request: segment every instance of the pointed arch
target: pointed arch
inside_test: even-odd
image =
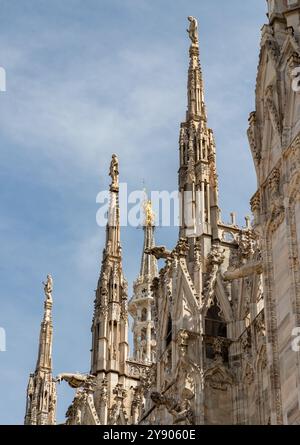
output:
[[[232,321],[233,319],[233,313],[225,290],[222,281],[220,274],[218,274],[215,285],[214,290],[213,298],[207,299],[206,300],[202,308],[202,313],[204,317],[205,317],[209,308],[213,302],[214,299],[216,299],[217,304],[222,312],[224,317],[224,320],[228,323]]]
[[[213,337],[222,337],[227,338],[227,324],[222,311],[215,298],[213,303],[208,309],[204,321],[204,331],[206,336]]]
[[[174,288],[175,291],[173,299],[173,318],[176,323],[176,330],[185,329],[197,332],[199,329],[200,324],[199,315],[199,308],[196,295],[196,292],[192,283],[192,280],[187,269],[185,260],[181,260],[178,269],[178,274]]]

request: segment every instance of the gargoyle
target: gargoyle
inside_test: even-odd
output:
[[[59,383],[63,380],[67,382],[72,388],[78,388],[83,387],[90,379],[90,381],[94,379],[95,377],[91,375],[78,374],[66,373],[61,373],[63,374],[59,374],[56,378],[56,381]]]
[[[154,247],[145,249],[145,252],[146,254],[155,256],[156,259],[169,259],[171,256],[171,252],[167,250],[165,246],[156,246]]]

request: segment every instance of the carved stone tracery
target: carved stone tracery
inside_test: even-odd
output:
[[[204,286],[203,294],[207,302],[207,307],[210,307],[213,302],[213,299],[215,290],[215,286],[217,278],[217,274],[220,266],[223,262],[225,257],[224,255],[225,249],[222,249],[219,245],[214,245],[211,250],[209,255],[207,259],[207,266],[206,264],[207,269],[206,278]]]
[[[268,180],[268,189],[270,205],[269,206],[269,220],[267,224],[272,233],[276,230],[283,221],[285,216],[285,209],[283,203],[283,199],[281,194],[280,187],[281,178],[279,169],[275,168],[271,173]]]
[[[191,404],[190,400],[186,399],[182,400],[183,401],[178,401],[173,397],[163,395],[157,392],[151,393],[151,398],[155,405],[159,407],[164,405],[167,410],[173,417],[173,425],[177,425],[182,423],[186,425],[194,425],[194,414],[191,408]]]

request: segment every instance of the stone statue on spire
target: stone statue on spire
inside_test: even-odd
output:
[[[191,16],[188,16],[188,19],[190,23],[189,29],[187,31],[191,40],[193,45],[197,45],[198,43],[198,24],[197,19]]]
[[[118,187],[118,177],[119,173],[118,168],[119,164],[117,155],[115,154],[113,154],[110,166],[109,176],[111,176],[112,180],[112,182],[111,187],[114,188]]]
[[[152,205],[151,200],[148,199],[147,198],[143,204],[143,205],[145,217],[145,225],[148,226],[153,226],[154,224],[154,220],[155,218],[154,213],[152,209]]]
[[[43,282],[44,288],[44,292],[46,297],[46,301],[51,301],[52,303],[52,298],[53,284],[53,280],[51,275],[49,273],[47,276],[47,281],[45,282]]]

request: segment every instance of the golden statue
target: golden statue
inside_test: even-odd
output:
[[[143,205],[145,217],[145,225],[148,226],[152,226],[154,225],[155,217],[154,213],[152,209],[152,205],[151,200],[150,200],[147,198],[144,203]]]

